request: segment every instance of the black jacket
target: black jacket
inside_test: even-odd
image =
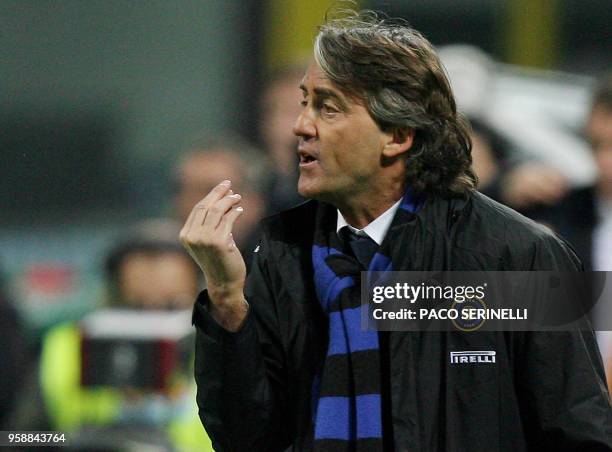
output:
[[[612,450],[612,410],[594,334],[579,332],[534,333],[530,332],[390,332],[382,356],[388,356],[394,444],[397,451],[439,451]],[[207,312],[207,293],[201,293],[194,310],[194,322],[197,328],[195,370],[201,419],[217,451],[282,451],[292,445],[295,451],[308,450],[311,433],[311,387],[315,370],[325,355],[327,344],[327,323],[314,293],[311,258],[313,224],[318,203],[312,201],[265,220],[261,240],[244,290],[251,309],[241,330],[231,334],[217,325]],[[466,200],[430,197],[411,225],[411,238],[402,244],[413,260],[413,270],[579,270],[581,264],[565,243],[544,228],[476,192]],[[496,350],[497,364],[490,366],[450,366],[448,357],[451,350]]]

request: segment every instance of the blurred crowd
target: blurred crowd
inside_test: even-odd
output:
[[[157,353],[169,372],[160,384],[141,384],[143,376],[111,387],[91,385],[85,375],[101,373],[102,364],[91,358],[93,346],[83,319],[52,325],[33,343],[25,337],[18,310],[19,300],[10,299],[6,289],[0,297],[2,330],[6,339],[0,343],[2,365],[0,380],[0,430],[56,430],[73,432],[75,448],[85,450],[122,450],[131,445],[161,444],[169,450],[213,450],[197,417],[194,394],[193,369],[167,357],[182,336],[171,340],[159,331],[101,333],[102,327],[91,328],[117,356],[111,375],[126,361]],[[267,77],[260,104],[258,143],[230,134],[207,134],[191,143],[172,168],[174,185],[170,212],[160,212],[158,218],[127,226],[104,259],[105,298],[96,309],[129,314],[155,311],[167,315],[189,311],[199,291],[205,286],[201,273],[178,244],[178,233],[194,205],[219,181],[231,179],[234,191],[241,194],[244,213],[238,220],[233,236],[248,262],[257,244],[257,225],[260,219],[303,201],[296,190],[298,171],[293,123],[299,112],[301,95],[298,88],[305,64],[301,62],[281,68]],[[612,271],[612,76],[603,77],[594,88],[583,124],[575,124],[590,147],[598,175],[590,186],[578,186],[552,161],[541,158],[512,139],[489,114],[491,99],[487,94],[496,64],[472,49],[466,58],[483,63],[471,71],[465,64],[465,49],[448,48],[441,51],[461,109],[472,123],[473,163],[483,193],[556,231],[570,243],[588,269]],[[600,345],[612,386],[612,338],[602,334]],[[154,352],[126,351],[126,344],[146,340],[153,343]],[[159,372],[159,366],[149,372]]]

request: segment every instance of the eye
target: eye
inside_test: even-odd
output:
[[[299,105],[303,107],[306,107],[307,105],[307,101],[306,99],[302,99],[301,101],[300,99]]]
[[[324,113],[331,114],[338,113],[339,111],[333,104],[326,102],[325,102],[321,105],[321,109]]]

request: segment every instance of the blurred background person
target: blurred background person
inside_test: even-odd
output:
[[[292,131],[294,123],[300,112],[301,91],[298,89],[308,63],[308,59],[298,60],[274,70],[266,80],[260,104],[260,111],[258,127],[263,147],[268,154],[272,171],[266,194],[268,213],[272,214],[291,207],[305,200],[297,192],[298,169],[297,146],[297,139]]]
[[[572,191],[559,206],[556,212],[556,228],[572,245],[587,269],[598,271],[612,271],[612,73],[608,73],[595,86],[590,107],[590,111],[585,123],[585,132],[592,149],[597,168],[597,177],[593,185]],[[606,291],[602,294],[595,319],[595,328],[600,321],[602,331],[597,332],[600,349],[603,357],[609,388],[612,388],[612,331],[608,331],[612,322],[612,291],[608,282]]]
[[[597,169],[597,178],[592,185],[572,191],[560,204],[557,214],[558,219],[556,225],[559,232],[571,242],[587,269],[612,271],[612,73],[607,76],[601,79],[594,90],[589,114],[586,120],[585,132],[592,149]]]
[[[192,369],[177,376],[164,391],[102,385],[84,386],[85,376],[102,372],[104,367],[101,363],[90,370],[81,361],[86,358],[87,331],[82,321],[61,324],[53,328],[43,337],[40,367],[40,380],[42,395],[51,429],[65,432],[69,435],[74,448],[81,450],[125,450],[125,444],[135,444],[131,450],[155,446],[160,450],[195,451],[212,451],[210,442],[197,416]],[[110,251],[106,259],[106,275],[108,287],[108,306],[132,311],[168,313],[183,309],[185,327],[190,328],[190,310],[194,300],[201,287],[200,272],[177,243],[178,227],[174,222],[156,221],[138,225],[132,232]],[[127,329],[138,329],[140,320],[136,319]],[[149,375],[163,370],[157,367],[146,371]],[[87,345],[88,354],[93,346]]]
[[[494,114],[496,100],[494,96],[495,90],[496,64],[485,52],[473,46],[455,44],[443,47],[440,52],[441,58],[449,74],[459,109],[468,117],[472,126],[471,137],[473,141],[472,155],[474,168],[479,178],[479,190],[494,199],[536,220],[550,222],[550,207],[558,203],[569,190],[570,184],[564,174],[549,164],[533,157],[528,150],[519,149],[490,119]]]
[[[231,180],[234,191],[241,194],[244,211],[235,224],[233,235],[237,245],[242,251],[248,266],[250,262],[250,256],[257,244],[258,237],[256,227],[266,211],[266,201],[263,194],[269,174],[265,166],[266,160],[263,153],[236,136],[227,135],[197,140],[176,166],[175,171],[175,186],[174,209],[179,221],[184,224],[194,206],[215,186],[223,179]]]
[[[186,254],[180,251],[175,234],[180,228],[176,221],[165,219],[146,220],[129,228],[124,238],[110,250],[105,259],[105,272],[108,294],[108,305],[147,310],[182,310],[191,309],[193,300],[189,298],[200,286],[200,272],[192,265],[186,265]]]
[[[238,2],[191,1],[133,3],[128,0],[114,0],[112,9],[102,2],[0,2],[3,32],[1,39],[0,108],[0,194],[0,257],[6,273],[6,297],[13,302],[6,320],[16,316],[22,321],[21,341],[10,335],[2,345],[13,355],[23,342],[34,352],[28,364],[33,369],[42,338],[59,323],[75,322],[100,305],[106,283],[98,261],[129,225],[148,217],[180,216],[174,202],[175,163],[190,151],[183,141],[205,130],[238,134],[261,146],[264,155],[246,159],[249,167],[261,168],[255,178],[276,174],[274,184],[263,183],[264,209],[270,213],[298,202],[295,191],[295,140],[291,132],[300,96],[298,87],[306,65],[300,62],[284,84],[282,73],[302,57],[311,58],[312,38],[333,0],[311,0],[306,9],[302,0],[245,0]],[[359,7],[383,10],[393,17],[404,17],[438,47],[465,43],[486,53],[483,71],[482,58],[471,52],[447,64],[461,109],[486,127],[475,127],[475,165],[483,181],[481,189],[500,200],[499,183],[520,162],[537,163],[561,173],[568,190],[595,186],[596,174],[595,156],[583,134],[582,124],[589,115],[593,76],[612,66],[612,42],[608,38],[612,14],[609,0],[593,0],[588,2],[511,0],[484,2],[366,0]],[[530,190],[531,183],[511,183],[520,193],[506,202],[516,206],[542,190]],[[530,178],[558,193],[563,184],[537,173]],[[0,387],[12,387],[10,370],[6,368]],[[6,430],[17,426],[14,416],[5,415]],[[580,222],[582,213],[567,213],[567,222]],[[32,412],[22,398],[17,398],[18,411]],[[238,222],[245,222],[245,216],[258,209],[247,209]],[[485,128],[502,137],[502,146]],[[478,100],[470,109],[466,96]],[[466,77],[453,77],[455,71],[465,71]]]
[[[548,165],[526,157],[512,147],[508,141],[492,127],[485,122],[472,118],[470,122],[472,129],[470,134],[472,139],[472,156],[474,169],[479,178],[478,190],[499,202],[507,205],[527,216],[539,222],[550,224],[554,215],[552,210],[565,194],[569,188],[568,181],[560,172]]]

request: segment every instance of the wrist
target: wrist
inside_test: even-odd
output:
[[[218,310],[229,310],[233,307],[237,307],[245,303],[245,298],[243,292],[243,285],[208,285],[208,294],[211,302]]]
[[[239,330],[247,316],[249,309],[249,305],[242,294],[240,297],[232,300],[224,299],[223,302],[217,302],[217,305],[211,298],[211,303],[209,306],[209,312],[213,319],[221,326],[228,331],[235,332]]]

